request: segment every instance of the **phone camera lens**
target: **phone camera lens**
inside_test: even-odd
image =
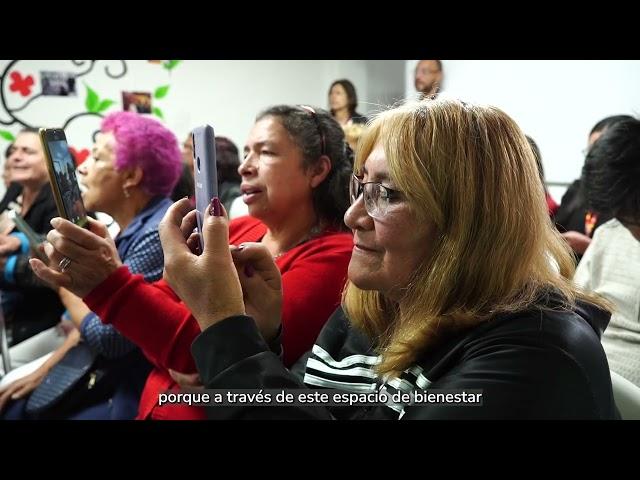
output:
[[[198,155],[197,160],[197,167],[199,173],[200,170],[200,158]]]

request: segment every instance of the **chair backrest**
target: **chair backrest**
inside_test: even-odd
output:
[[[611,370],[611,376],[614,398],[621,416],[623,420],[640,420],[640,388],[625,378]]]

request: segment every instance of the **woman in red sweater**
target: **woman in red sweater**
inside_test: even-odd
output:
[[[282,338],[284,363],[289,366],[311,347],[322,326],[339,304],[353,245],[351,235],[343,224],[343,216],[348,206],[348,183],[352,169],[352,155],[345,143],[343,131],[327,112],[304,106],[275,106],[258,115],[245,147],[245,157],[239,169],[242,179],[241,190],[250,215],[230,222],[229,242],[233,245],[249,242],[262,242],[271,253],[282,274],[283,284]],[[89,307],[106,323],[110,323],[141,348],[155,367],[148,379],[141,399],[138,419],[206,419],[203,409],[179,405],[158,405],[158,393],[178,387],[167,370],[189,373],[197,372],[189,348],[200,330],[191,313],[164,280],[147,285],[140,276],[132,275],[121,263],[105,229],[92,221],[91,232],[75,227],[69,222],[59,219],[48,237],[51,244],[47,249],[52,265],[56,265],[66,256],[72,263],[62,272],[46,267],[41,261],[31,261],[35,272],[44,280],[67,288],[83,298]],[[193,224],[185,225],[186,236],[193,230]]]

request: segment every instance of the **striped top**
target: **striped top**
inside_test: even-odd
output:
[[[330,405],[326,407],[301,405],[272,407],[240,406],[231,408],[207,407],[207,415],[213,419],[333,419],[354,420],[387,419],[493,419],[568,418],[617,419],[608,366],[599,338],[608,320],[608,314],[589,304],[579,303],[573,310],[559,309],[560,301],[554,293],[548,293],[540,302],[543,307],[496,317],[473,328],[451,336],[419,355],[420,359],[395,378],[379,376],[374,367],[381,361],[373,343],[349,322],[342,309],[338,309],[324,327],[311,350],[290,370],[286,369],[276,354],[271,352],[260,335],[252,318],[245,316],[230,317],[206,329],[192,344],[192,353],[204,385],[211,389],[329,389],[361,394],[386,392],[387,403],[375,402],[368,406]],[[392,397],[399,392],[418,394],[446,392],[482,392],[482,404],[440,403],[394,403]]]

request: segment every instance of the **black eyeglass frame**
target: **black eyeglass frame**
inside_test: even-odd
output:
[[[362,194],[367,214],[373,218],[381,218],[385,216],[389,207],[390,201],[394,199],[401,198],[401,192],[385,186],[378,182],[362,182],[355,173],[353,174],[349,184],[349,195],[350,203],[353,205]],[[367,185],[376,185],[380,192],[380,188],[385,191],[385,197],[379,194],[378,198],[385,198],[385,203],[383,208],[380,207],[379,202],[373,202],[373,198],[370,193],[366,193]]]

